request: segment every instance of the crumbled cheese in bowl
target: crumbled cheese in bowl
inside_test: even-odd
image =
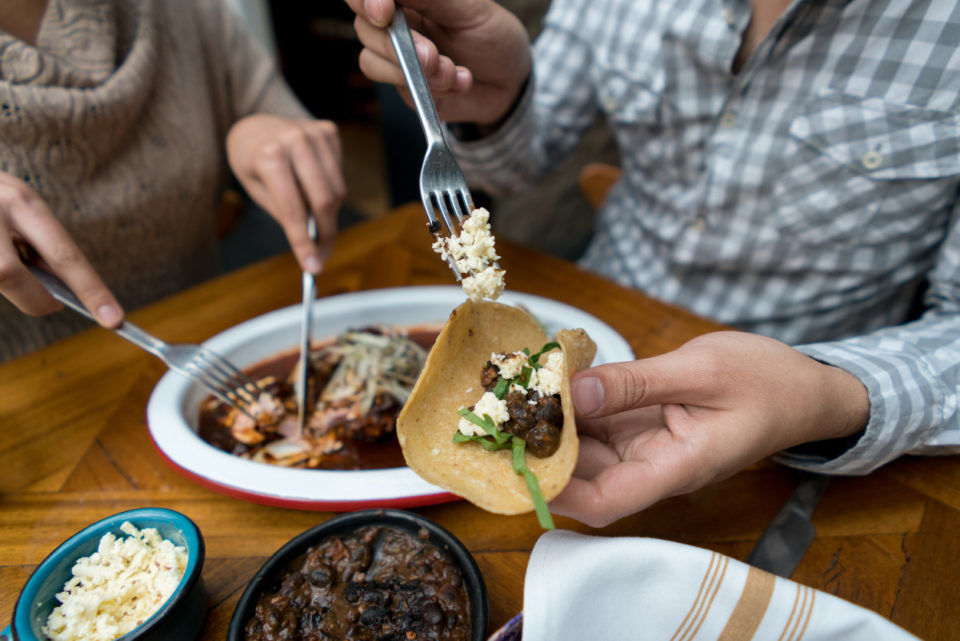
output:
[[[60,604],[51,613],[42,632],[52,641],[111,641],[131,631],[152,616],[175,591],[183,576],[188,558],[186,549],[164,539],[155,528],[138,529],[129,522],[124,522],[120,529],[130,536],[119,539],[109,532],[101,538],[97,552],[77,560],[72,570],[73,576],[56,596]]]
[[[462,277],[462,286],[464,291],[471,300],[498,299],[504,290],[504,271],[496,266],[499,257],[495,250],[493,237],[490,231],[489,212],[483,207],[475,209],[464,221],[460,233],[451,237],[437,237],[432,248],[445,260],[452,259]]]

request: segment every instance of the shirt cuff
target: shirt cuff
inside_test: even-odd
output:
[[[484,176],[484,182],[479,186],[494,192],[502,192],[516,182],[517,172],[529,171],[528,148],[536,127],[533,105],[534,78],[532,71],[517,103],[498,129],[488,135],[474,139],[465,139],[458,136],[467,133],[463,124],[449,122],[446,126],[448,132],[447,141],[468,179],[472,176]]]

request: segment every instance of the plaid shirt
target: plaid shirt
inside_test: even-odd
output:
[[[791,465],[828,473],[863,474],[904,453],[960,452],[960,230],[955,223],[960,166],[960,4],[948,2],[897,0],[795,0],[737,75],[730,71],[751,13],[747,0],[554,0],[534,49],[534,81],[509,119],[497,133],[478,142],[451,141],[470,182],[498,194],[532,184],[598,116],[605,118],[617,138],[624,173],[601,210],[595,237],[582,262],[584,267],[718,321],[794,344],[810,356],[853,372],[868,389],[871,406],[867,430],[857,444],[833,459],[783,454],[780,459]],[[918,321],[903,325],[920,284],[926,280],[928,312]]]

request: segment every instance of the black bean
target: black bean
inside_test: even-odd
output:
[[[491,390],[500,377],[498,369],[493,365],[491,361],[488,361],[481,372],[481,383],[486,390]]]
[[[374,605],[365,609],[360,616],[360,622],[367,626],[379,625],[384,621],[387,616],[387,610],[379,606]]]
[[[562,427],[563,421],[563,411],[560,402],[552,397],[546,397],[554,400],[548,401],[538,406],[535,412],[535,416],[538,421],[543,421],[558,427]]]
[[[540,458],[544,458],[549,456],[556,452],[560,444],[560,430],[555,426],[543,421],[539,421],[524,437],[529,451],[534,455]]]

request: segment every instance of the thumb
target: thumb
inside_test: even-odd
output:
[[[704,398],[702,378],[695,365],[679,350],[662,355],[636,361],[602,365],[579,372],[572,378],[572,396],[578,417],[603,417],[647,406],[670,403],[695,404]]]

